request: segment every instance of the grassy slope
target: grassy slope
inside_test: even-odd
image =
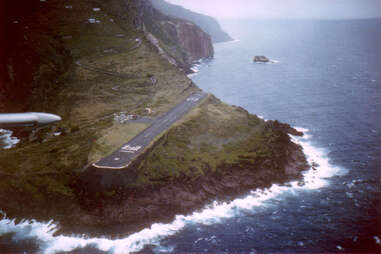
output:
[[[43,35],[35,34],[35,40],[40,40],[42,45],[48,44],[51,37],[60,37],[65,48],[70,51],[73,59],[66,72],[56,77],[47,77],[42,75],[50,62],[42,63],[34,78],[47,85],[34,89],[29,111],[43,111],[57,113],[63,117],[63,121],[56,126],[42,128],[37,131],[29,129],[16,130],[17,134],[23,137],[21,144],[13,149],[1,151],[0,156],[0,182],[0,205],[11,214],[20,210],[19,203],[38,211],[41,205],[48,206],[51,201],[64,200],[72,201],[76,198],[71,187],[78,174],[88,164],[111,152],[145,127],[145,125],[129,123],[122,125],[113,121],[113,114],[123,111],[132,113],[143,114],[145,106],[154,109],[153,117],[166,111],[197,89],[187,77],[155,53],[155,49],[144,39],[144,35],[131,26],[126,13],[120,14],[113,9],[119,7],[110,5],[104,10],[101,1],[50,1],[50,11],[47,17],[38,17],[50,23],[51,34]],[[75,65],[75,61],[122,74],[135,74],[134,78],[121,78],[91,71]],[[102,22],[98,24],[88,24],[87,18],[96,18]],[[141,46],[133,50],[128,50],[137,45],[136,38],[140,38],[142,42]],[[102,6],[102,11],[94,12],[91,8]],[[60,136],[53,136],[54,131],[62,132]],[[66,9],[65,5],[71,5],[73,9]],[[151,78],[156,78],[154,85]],[[8,201],[11,192],[12,199]],[[40,52],[46,49],[40,48]]]
[[[161,138],[153,150],[147,157],[140,166],[139,174],[137,182],[141,184],[153,184],[165,181],[174,181],[178,178],[186,178],[192,181],[205,174],[232,167],[244,167],[248,165],[255,165],[262,166],[266,160],[270,160],[276,170],[283,174],[287,158],[287,145],[289,141],[289,137],[276,122],[265,122],[241,108],[224,104],[213,96],[209,97],[199,108],[194,110],[180,123],[175,126]]]
[[[42,218],[68,219],[75,210],[87,213],[79,208],[78,197],[73,187],[84,167],[127,141],[145,126],[134,124],[121,125],[113,121],[113,114],[123,111],[139,114],[143,114],[145,106],[154,109],[153,117],[165,112],[198,88],[181,72],[158,55],[155,50],[144,38],[143,33],[133,29],[131,19],[133,10],[125,11],[120,7],[121,1],[114,0],[106,4],[99,0],[75,1],[64,1],[50,0],[51,10],[44,19],[50,23],[52,34],[35,35],[42,45],[47,45],[53,36],[61,38],[63,46],[70,52],[72,60],[66,71],[58,76],[45,76],[41,74],[49,67],[49,61],[42,63],[38,71],[35,75],[35,79],[47,85],[34,89],[29,110],[53,112],[63,116],[63,121],[55,127],[46,127],[32,135],[30,129],[19,130],[18,134],[24,137],[22,143],[12,150],[3,150],[0,154],[0,207],[11,216]],[[138,177],[134,187],[166,184],[182,179],[195,180],[200,176],[209,172],[222,172],[228,168],[270,163],[272,167],[282,172],[287,155],[286,145],[289,141],[288,137],[275,122],[267,123],[241,108],[227,105],[210,95],[200,107],[193,110],[161,137],[139,166]],[[92,71],[75,65],[75,61],[95,67],[122,74],[134,74],[130,78],[108,75]],[[88,24],[87,18],[96,18],[102,22],[98,24]],[[129,50],[137,44],[136,38],[143,40],[140,47]],[[103,11],[93,12],[92,7],[101,7]],[[56,131],[62,132],[60,136],[52,135]],[[66,9],[64,5],[72,5],[72,9]],[[107,194],[107,199],[112,199],[112,195]],[[155,78],[157,82],[152,83],[151,78]],[[43,51],[45,47],[38,49]]]

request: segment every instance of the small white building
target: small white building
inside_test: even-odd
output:
[[[147,107],[146,109],[145,107],[145,110],[147,114],[151,114],[152,113],[152,109]]]

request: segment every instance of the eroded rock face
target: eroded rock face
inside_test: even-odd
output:
[[[139,7],[138,9],[140,14],[136,16],[140,19],[141,28],[148,34],[152,34],[158,40],[160,48],[164,50],[170,58],[176,59],[176,65],[185,70],[185,72],[191,72],[190,67],[194,61],[203,58],[213,57],[214,53],[211,37],[198,26],[191,22],[183,19],[167,16],[162,13],[153,7],[150,1],[144,0],[139,3]]]
[[[203,58],[212,57],[214,53],[212,44],[210,36],[203,31],[197,26],[190,22],[183,20],[176,19],[170,21],[164,22],[164,28],[170,33],[172,37],[185,53],[186,54],[185,59],[189,64],[196,60]]]
[[[231,169],[222,174],[212,174],[203,176],[195,181],[180,181],[165,185],[145,188],[137,190],[122,190],[117,195],[121,197],[118,202],[113,202],[108,199],[95,199],[97,203],[83,201],[90,207],[89,218],[81,216],[78,219],[81,223],[94,226],[126,224],[127,230],[132,230],[140,229],[154,222],[160,221],[160,222],[173,220],[174,214],[187,214],[215,200],[231,200],[235,197],[242,195],[253,189],[270,187],[272,183],[283,183],[291,179],[296,179],[301,177],[301,172],[309,167],[308,166],[300,147],[292,145],[289,148],[291,155],[285,169],[285,174],[280,174],[271,167],[267,167],[251,168],[252,167],[240,168],[241,167]]]
[[[194,12],[186,9],[181,6],[175,5],[167,2],[163,0],[153,0],[152,2],[153,6],[159,10],[166,15],[174,17],[182,18],[183,19],[188,20],[200,27],[204,31],[210,35],[212,40],[214,43],[230,41],[233,40],[227,33],[223,31],[219,24],[217,20],[209,16]]]
[[[96,228],[105,225],[109,226],[122,224],[127,225],[126,230],[134,231],[155,222],[163,222],[172,220],[176,214],[188,214],[216,200],[221,201],[228,201],[245,194],[254,189],[270,187],[274,183],[285,183],[289,181],[302,178],[302,172],[310,167],[307,162],[301,146],[291,142],[284,146],[287,155],[286,161],[268,159],[258,164],[222,165],[217,172],[208,172],[194,180],[186,178],[180,178],[173,182],[129,188],[119,187],[112,197],[108,196],[94,198],[94,193],[88,192],[83,192],[82,201],[90,217],[78,217],[79,222]],[[287,130],[289,126],[275,123],[279,128]],[[100,185],[96,183],[97,191]]]

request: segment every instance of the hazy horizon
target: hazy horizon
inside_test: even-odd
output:
[[[235,1],[227,0],[165,0],[168,2],[179,5],[191,10],[218,18],[223,19],[251,18],[266,19],[355,19],[381,18],[381,0],[233,0]]]

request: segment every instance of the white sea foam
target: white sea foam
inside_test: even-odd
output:
[[[173,252],[173,251],[175,248],[175,246],[158,246],[156,247],[152,250],[156,253],[164,253]]]
[[[15,145],[20,142],[20,138],[19,140],[17,137],[12,137],[13,132],[9,130],[1,129],[0,130],[0,148],[6,149],[10,149],[11,148]]]
[[[277,64],[281,62],[279,60],[275,60],[271,59],[267,62],[254,62],[256,64],[267,64],[265,65]],[[254,61],[250,61],[250,63],[254,63],[252,62]]]
[[[240,41],[240,39],[234,39],[229,41],[223,42],[218,42],[212,44],[216,45],[231,44],[232,43],[240,42]]]
[[[100,250],[112,253],[126,253],[135,252],[143,249],[147,245],[155,246],[157,251],[166,251],[167,249],[160,248],[160,241],[169,236],[176,234],[187,225],[192,224],[198,224],[209,225],[222,222],[223,219],[229,218],[240,215],[243,210],[251,210],[256,207],[266,205],[266,201],[288,193],[296,195],[304,190],[309,190],[323,187],[328,184],[328,178],[336,175],[345,173],[345,170],[331,165],[328,160],[326,150],[315,147],[308,142],[308,138],[304,137],[292,137],[293,141],[301,145],[305,153],[310,164],[314,162],[318,164],[315,169],[310,169],[303,174],[304,181],[300,182],[296,181],[291,182],[287,185],[281,185],[275,184],[267,189],[259,189],[251,191],[246,197],[236,199],[230,202],[225,202],[221,203],[215,202],[207,206],[203,209],[188,216],[181,215],[177,215],[172,223],[166,224],[156,223],[147,228],[121,239],[113,240],[105,238],[90,238],[83,236],[53,236],[57,229],[57,225],[52,222],[45,223],[41,223],[34,220],[26,220],[16,224],[15,221],[4,218],[0,221],[0,236],[9,233],[14,233],[14,237],[21,239],[25,239],[36,238],[40,243],[40,253],[52,254],[59,252],[71,251],[77,248],[82,248],[88,245],[94,246]],[[306,133],[308,129],[296,128],[302,130]],[[172,246],[167,250],[171,251]]]
[[[199,71],[203,65],[204,64],[203,59],[198,60],[196,63],[194,63],[190,69],[194,72],[192,73],[187,75],[188,78],[191,78],[197,75]]]
[[[190,68],[194,73],[200,72],[199,71],[199,69],[200,65],[198,64],[196,64]]]
[[[265,121],[265,122],[269,120],[267,119],[266,119],[261,115],[257,115],[257,117]]]
[[[196,76],[200,70],[204,65],[205,63],[205,59],[200,59],[194,63],[190,69],[194,72],[192,73],[187,75],[187,77],[191,79],[192,78]],[[214,43],[214,45],[223,45],[233,43],[240,42],[240,40],[238,39],[233,39],[233,40],[225,42]]]
[[[301,127],[294,127],[294,129],[296,129],[298,131],[305,133],[309,132],[309,129]]]
[[[304,135],[302,137],[298,137],[300,138],[294,140],[294,142],[297,142],[297,140],[308,140],[312,137],[311,136],[308,132],[309,132],[309,129],[304,128],[300,127],[295,127],[293,128],[300,132],[303,132]]]
[[[190,79],[198,74],[196,73],[190,73],[192,74],[188,74],[187,77]]]

